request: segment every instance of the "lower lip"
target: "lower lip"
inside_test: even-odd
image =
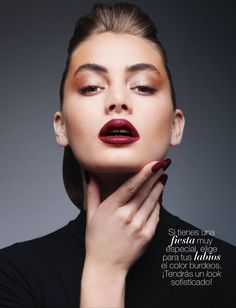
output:
[[[128,144],[136,142],[140,137],[121,136],[99,136],[99,139],[105,143],[112,144]]]

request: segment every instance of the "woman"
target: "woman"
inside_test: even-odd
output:
[[[175,96],[165,50],[157,37],[154,24],[137,6],[124,2],[109,5],[100,3],[95,4],[90,14],[79,19],[69,45],[67,61],[60,88],[61,108],[54,116],[54,126],[57,143],[65,149],[63,167],[64,183],[69,196],[74,204],[81,209],[80,215],[66,226],[43,237],[13,245],[1,250],[0,259],[0,307],[7,307],[202,307],[234,307],[235,270],[234,261],[236,254],[233,246],[206,234],[202,234],[199,229],[170,214],[162,205],[162,195],[167,179],[166,171],[172,161],[165,157],[170,146],[177,146],[182,140],[185,121],[183,112],[176,106]]]

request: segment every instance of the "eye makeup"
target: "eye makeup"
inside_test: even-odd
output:
[[[127,88],[137,93],[145,95],[153,95],[160,90],[161,82],[162,80],[155,75],[154,78],[153,74],[148,72],[149,73],[138,73],[125,79],[124,83],[126,83]],[[84,72],[77,75],[72,81],[72,88],[77,92],[82,95],[92,95],[93,93],[97,93],[101,90],[106,89],[108,83],[109,87],[109,80],[104,81],[104,77],[97,76],[97,74],[95,73],[88,72]]]

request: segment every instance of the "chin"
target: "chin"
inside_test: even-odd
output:
[[[153,151],[145,149],[145,150],[142,149],[130,151],[130,149],[121,149],[124,151],[114,151],[114,149],[109,149],[108,151],[97,149],[91,149],[87,151],[80,154],[79,160],[82,167],[95,173],[115,173],[119,174],[124,173],[135,173],[139,171],[148,163],[152,161],[159,160],[156,158],[161,156],[160,154]],[[91,153],[91,155],[87,155],[87,153]]]
[[[92,163],[88,163],[86,164],[86,168],[92,172],[97,173],[114,173],[118,174],[127,173],[135,173],[139,171],[147,162],[133,158],[131,158],[124,160],[118,160],[106,159],[104,158],[102,162],[98,162],[98,161]]]

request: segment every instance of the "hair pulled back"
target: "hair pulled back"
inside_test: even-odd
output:
[[[73,35],[70,40],[67,52],[68,53],[65,67],[60,84],[60,109],[62,110],[64,95],[64,85],[69,70],[72,53],[79,45],[81,43],[93,35],[107,32],[118,33],[131,34],[148,40],[154,44],[161,56],[169,80],[173,109],[177,108],[176,104],[175,93],[170,72],[168,67],[166,50],[161,43],[157,35],[157,30],[153,22],[148,15],[141,10],[138,6],[124,1],[114,2],[103,2],[99,1],[94,3],[90,13],[79,18],[75,24]],[[82,181],[79,162],[76,159],[69,145],[65,147],[63,161],[63,179],[65,188],[70,199],[77,207],[83,210],[83,192]]]

